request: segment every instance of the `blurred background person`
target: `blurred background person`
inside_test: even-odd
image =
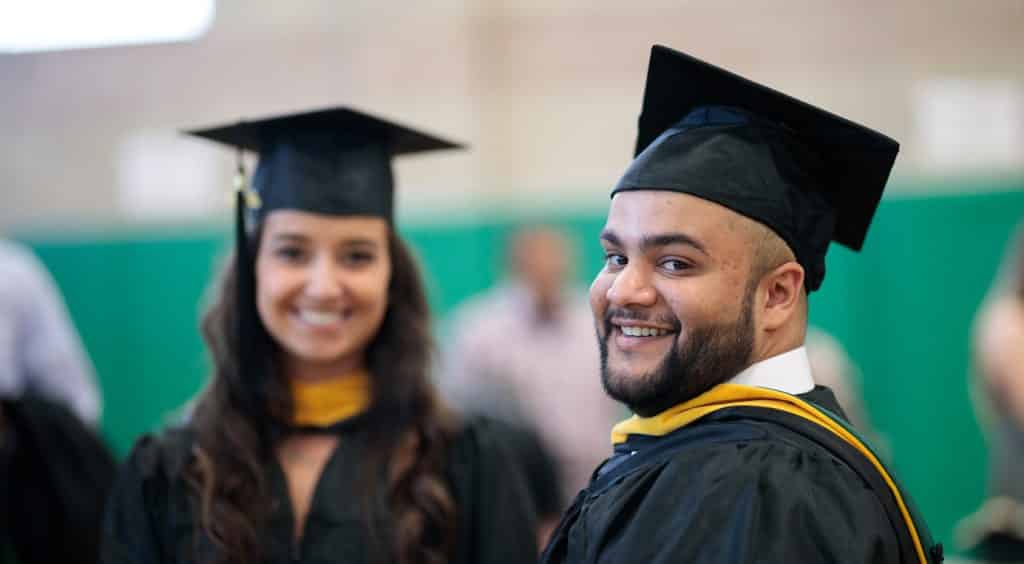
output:
[[[449,320],[451,337],[445,345],[445,365],[440,374],[446,394],[467,410],[495,415],[519,430],[520,457],[527,466],[534,496],[546,525],[554,525],[570,498],[587,484],[592,470],[611,452],[606,431],[623,415],[620,408],[604,393],[599,379],[600,364],[592,316],[586,294],[570,283],[575,270],[575,250],[566,234],[551,226],[528,226],[511,233],[506,246],[507,278],[491,290],[473,297],[458,307]],[[547,527],[540,534],[546,539]]]
[[[805,344],[812,375],[816,384],[822,385],[831,389],[849,421],[858,432],[859,436],[867,440],[878,456],[884,459],[889,459],[888,445],[885,439],[871,423],[862,394],[862,385],[860,371],[844,347],[835,337],[819,327],[809,326],[807,332]]]
[[[972,349],[974,360],[973,378],[970,384],[978,416],[989,442],[988,481],[987,498],[977,511],[960,522],[957,532],[957,541],[968,555],[981,562],[1024,562],[1024,223],[1020,223],[1009,245],[998,276],[986,300],[980,308],[972,334]]]
[[[57,287],[46,268],[29,249],[13,241],[0,238],[0,560],[6,556],[22,564],[65,561],[97,562],[104,502],[114,478],[116,462],[97,431],[101,414],[101,398],[92,366]]]
[[[67,311],[59,290],[46,269],[29,249],[12,241],[0,239],[0,397],[13,398],[29,395],[63,404],[90,426],[98,426],[102,402],[95,380],[93,368]]]

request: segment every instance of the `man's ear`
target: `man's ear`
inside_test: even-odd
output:
[[[773,331],[783,326],[799,312],[804,294],[804,271],[802,266],[792,260],[784,263],[763,276],[760,286],[764,293],[764,306],[760,316],[762,329],[766,331]]]

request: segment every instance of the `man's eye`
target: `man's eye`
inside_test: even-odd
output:
[[[664,269],[673,272],[681,272],[692,268],[692,265],[686,261],[678,259],[666,259],[661,264]]]
[[[615,267],[621,267],[627,265],[627,260],[625,256],[617,254],[610,254],[606,254],[606,262],[608,266]]]

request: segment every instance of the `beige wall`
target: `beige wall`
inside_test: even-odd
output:
[[[197,182],[214,187],[195,196],[218,201],[182,214],[201,217],[221,208],[220,185],[227,186],[232,154],[169,135],[176,129],[334,104],[349,104],[468,142],[474,150],[465,154],[413,158],[399,165],[401,214],[412,217],[479,209],[495,204],[528,208],[604,206],[607,189],[629,160],[650,44],[663,42],[882,130],[905,143],[896,173],[909,178],[929,174],[933,164],[922,152],[914,98],[924,81],[949,76],[1024,85],[1024,0],[933,1],[923,0],[803,1],[695,0],[622,2],[599,0],[540,1],[450,0],[423,2],[311,0],[296,2],[221,0],[211,32],[195,43],[0,56],[0,227],[74,220],[91,224],[134,220],[122,202],[125,149],[131,139],[152,139],[152,182],[162,191]]]

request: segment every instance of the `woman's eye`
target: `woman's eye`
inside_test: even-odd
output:
[[[372,263],[376,256],[371,252],[367,251],[352,251],[344,254],[342,258],[344,264],[352,266],[360,266]]]
[[[625,256],[618,254],[610,253],[606,255],[606,264],[611,267],[621,267],[627,265],[627,260]]]
[[[296,262],[302,259],[304,255],[304,250],[298,247],[285,246],[283,247],[279,247],[274,251],[274,255],[287,261],[292,262]]]

